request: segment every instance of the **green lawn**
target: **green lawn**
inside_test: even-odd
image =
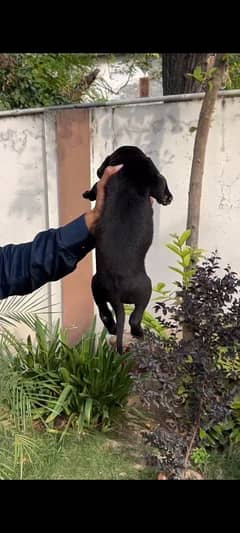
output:
[[[64,437],[63,443],[59,445],[59,434],[43,433],[35,432],[31,437],[34,446],[30,451],[30,460],[26,450],[23,455],[23,472],[22,479],[29,480],[131,480],[157,479],[157,472],[149,469],[144,465],[143,450],[139,445],[133,446],[132,439],[112,438],[107,434],[97,432],[80,436],[73,431]],[[203,472],[204,479],[215,480],[240,480],[240,446],[235,444],[235,447],[223,453],[212,452]],[[0,431],[0,479],[20,479],[20,467],[19,463],[14,466],[15,436],[8,432]]]
[[[119,442],[111,439],[102,434],[98,433],[81,437],[74,433],[65,437],[63,444],[59,446],[56,435],[46,434],[35,434],[34,441],[37,446],[31,453],[32,464],[24,453],[23,479],[30,480],[98,480],[129,480],[154,479],[155,475],[150,471],[146,470],[141,458],[131,454],[131,449]],[[8,465],[12,468],[14,465],[14,438],[0,433],[0,473],[1,471],[1,464]],[[20,475],[20,469],[18,464],[9,474],[10,479],[19,479]]]

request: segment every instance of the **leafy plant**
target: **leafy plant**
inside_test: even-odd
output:
[[[232,272],[231,268],[228,266],[224,269],[225,273],[222,277],[217,275],[217,271],[220,270],[220,258],[215,251],[211,256],[195,267],[195,273],[191,273],[191,280],[184,279],[184,272],[182,272],[182,282],[176,282],[178,289],[176,292],[176,298],[172,305],[167,306],[165,302],[157,302],[154,309],[164,315],[168,314],[173,319],[172,326],[179,324],[186,323],[192,331],[194,339],[198,341],[200,348],[209,351],[216,356],[220,348],[233,355],[239,342],[239,333],[240,303],[237,294],[240,281],[236,273]],[[159,319],[164,323],[162,315]]]
[[[231,381],[238,381],[240,378],[240,358],[239,353],[240,347],[238,343],[234,343],[231,348],[231,352],[232,356],[230,359],[228,356],[228,347],[220,347],[218,351],[218,356],[216,366],[225,373],[227,378],[231,379]]]
[[[228,69],[227,74],[225,81],[225,89],[230,90],[239,89],[240,87],[240,55],[239,53],[237,54],[227,54],[228,65]]]
[[[169,337],[160,341],[151,341],[149,349],[145,343],[136,347],[140,355],[139,366],[141,371],[136,379],[136,388],[147,405],[152,404],[159,406],[160,412],[166,410],[171,418],[174,411],[184,410],[181,416],[185,421],[189,444],[182,443],[182,451],[187,457],[192,447],[197,445],[201,448],[218,447],[223,450],[230,444],[239,442],[240,436],[239,378],[240,366],[239,359],[240,337],[240,298],[239,294],[240,278],[228,265],[223,271],[217,251],[203,260],[201,250],[191,253],[192,249],[185,244],[189,234],[185,233],[181,236],[173,235],[174,242],[167,246],[178,258],[180,268],[171,268],[182,278],[175,282],[176,291],[167,295],[156,302],[155,307],[157,318],[171,333]],[[161,450],[170,447],[170,436],[165,437],[165,432],[159,428],[151,434],[151,442]],[[188,340],[177,335],[185,323],[192,330],[192,336]],[[141,375],[142,371],[151,373],[150,380],[142,380]],[[179,454],[179,461],[183,467],[183,462]],[[179,435],[174,435],[174,439],[180,439]],[[192,435],[188,433],[192,429]]]
[[[206,431],[201,429],[200,433],[200,437],[204,445],[208,448],[220,447],[222,449],[230,447],[230,449],[233,444],[237,445],[240,441],[240,397],[238,394],[231,403],[230,406],[230,411],[228,417],[223,421],[211,427]],[[240,373],[238,377],[240,378]]]
[[[189,238],[191,234],[191,230],[187,229],[179,236],[176,234],[171,234],[172,242],[166,245],[168,249],[169,249],[180,258],[177,262],[180,268],[175,267],[171,266],[169,268],[181,276],[183,285],[186,289],[188,287],[192,278],[196,271],[195,266],[202,256],[203,250],[190,247],[186,243]],[[175,282],[176,287],[180,287],[179,282]]]
[[[206,71],[202,70],[202,66],[198,66],[194,69],[193,74],[187,74],[188,77],[191,77],[198,81],[205,88],[208,86],[209,89],[212,89],[213,85],[211,80],[214,73],[216,72],[217,68],[215,67],[210,68]]]
[[[14,471],[14,469],[10,460],[9,453],[9,451],[3,448],[0,448],[0,480],[12,479],[11,478],[11,477]],[[6,458],[6,454],[8,458],[7,463],[5,458],[5,456]],[[4,458],[4,463],[3,461]]]
[[[37,318],[35,322],[36,339],[34,343],[30,335],[25,343],[9,332],[5,332],[5,342],[2,347],[3,356],[7,355],[10,367],[7,398],[19,430],[26,431],[30,421],[40,419],[46,426],[51,427],[57,417],[66,417],[69,424],[76,423],[81,430],[91,426],[106,428],[110,425],[118,411],[122,410],[126,404],[131,389],[132,383],[129,373],[132,367],[132,362],[129,357],[119,357],[107,344],[105,331],[98,337],[95,331],[95,320],[91,329],[76,346],[69,346],[64,333],[58,323],[52,331]]]
[[[191,459],[194,465],[201,468],[202,469],[206,464],[209,459],[210,455],[204,447],[197,447],[199,448],[195,448],[193,452],[192,451]]]
[[[76,102],[93,101],[106,101],[106,94],[110,93],[117,94],[130,80],[137,68],[141,68],[153,79],[159,79],[161,75],[160,69],[155,67],[153,59],[159,59],[159,54],[125,54],[125,59],[118,65],[121,72],[127,74],[127,79],[123,86],[116,92],[109,86],[104,78],[100,76],[99,61],[99,54],[36,54],[27,53],[23,54],[0,54],[0,109],[8,109],[67,104]],[[118,59],[118,55],[106,54],[104,59],[113,65]]]
[[[179,236],[176,234],[171,234],[172,242],[166,245],[178,258],[177,263],[179,267],[171,266],[169,268],[181,276],[181,282],[175,280],[174,284],[179,288],[180,287],[187,288],[190,283],[192,277],[196,270],[195,266],[202,256],[203,250],[199,249],[194,249],[186,244],[188,239],[191,234],[191,230],[186,230]],[[157,294],[152,300],[153,302],[157,301],[160,306],[162,303],[162,309],[164,314],[167,315],[167,304],[172,303],[178,300],[179,296],[175,291],[166,290],[166,286],[164,282],[160,282],[153,288],[153,292]],[[152,315],[149,311],[145,311],[143,315],[142,324],[145,328],[156,333],[160,338],[165,339],[169,336],[167,332],[169,325],[165,320],[165,324],[157,318]],[[134,307],[130,305],[125,305],[125,312],[129,315],[133,312]]]
[[[29,427],[27,434],[24,434],[20,427],[18,422],[8,406],[7,399],[10,397],[6,394],[8,390],[8,381],[5,385],[4,380],[9,378],[9,368],[1,364],[1,381],[0,404],[0,479],[12,479],[16,477],[23,480],[24,465],[31,463],[36,456],[37,448],[33,436],[33,432],[29,433]]]
[[[33,456],[37,454],[38,449],[38,445],[33,439],[28,436],[23,434],[15,433],[14,437],[15,441],[14,444],[15,444],[14,448],[15,452],[14,457],[14,466],[19,465],[20,469],[20,479],[23,480],[23,475],[24,463],[28,462],[32,463]]]
[[[81,101],[82,99],[90,89],[98,72],[94,68],[96,65],[96,57],[93,55],[79,54],[34,54],[28,53],[24,54],[0,54],[0,109],[23,108],[41,106],[48,106],[69,103],[73,101]]]
[[[36,316],[40,314],[44,314],[53,313],[53,307],[50,311],[48,303],[48,297],[42,294],[42,290],[41,289],[29,295],[23,296],[13,296],[0,301],[0,322],[2,327],[7,326],[14,326],[20,323],[24,324],[32,329],[35,324]]]
[[[238,53],[236,54],[224,54],[224,58],[227,62],[227,71],[223,81],[223,88],[227,90],[240,89],[240,54]],[[187,74],[187,76],[195,79],[202,84],[205,89],[208,86],[211,90],[212,86],[211,78],[216,71],[214,67],[208,69],[208,71],[205,71],[199,66],[194,69],[193,74]]]

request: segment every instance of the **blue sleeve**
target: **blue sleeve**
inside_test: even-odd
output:
[[[86,225],[84,214],[77,219],[70,223],[57,229],[50,229],[37,234],[32,242],[17,245],[11,244],[0,247],[0,299],[13,295],[25,295],[37,289],[46,283],[58,280],[70,273],[76,268],[78,262],[89,252],[95,247],[95,239],[90,233]]]

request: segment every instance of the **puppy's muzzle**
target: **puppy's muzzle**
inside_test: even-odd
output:
[[[165,195],[163,199],[162,204],[163,205],[165,206],[170,204],[171,203],[173,199],[173,195],[170,193],[166,195]]]

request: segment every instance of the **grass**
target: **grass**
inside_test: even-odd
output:
[[[87,434],[81,437],[73,432],[64,438],[63,444],[59,447],[59,439],[55,434],[39,433],[34,434],[34,440],[36,448],[32,456],[32,462],[31,463],[28,456],[24,457],[23,480],[132,480],[151,479],[156,478],[152,471],[146,470],[140,458],[132,455],[129,449],[119,441],[113,440],[101,433]],[[13,455],[14,453],[14,437],[0,432],[0,463],[13,470],[6,473],[10,479],[19,479],[19,465],[14,465]]]
[[[238,444],[221,453],[212,451],[210,457],[205,466],[203,474],[205,479],[212,480],[240,480],[240,444]]]

